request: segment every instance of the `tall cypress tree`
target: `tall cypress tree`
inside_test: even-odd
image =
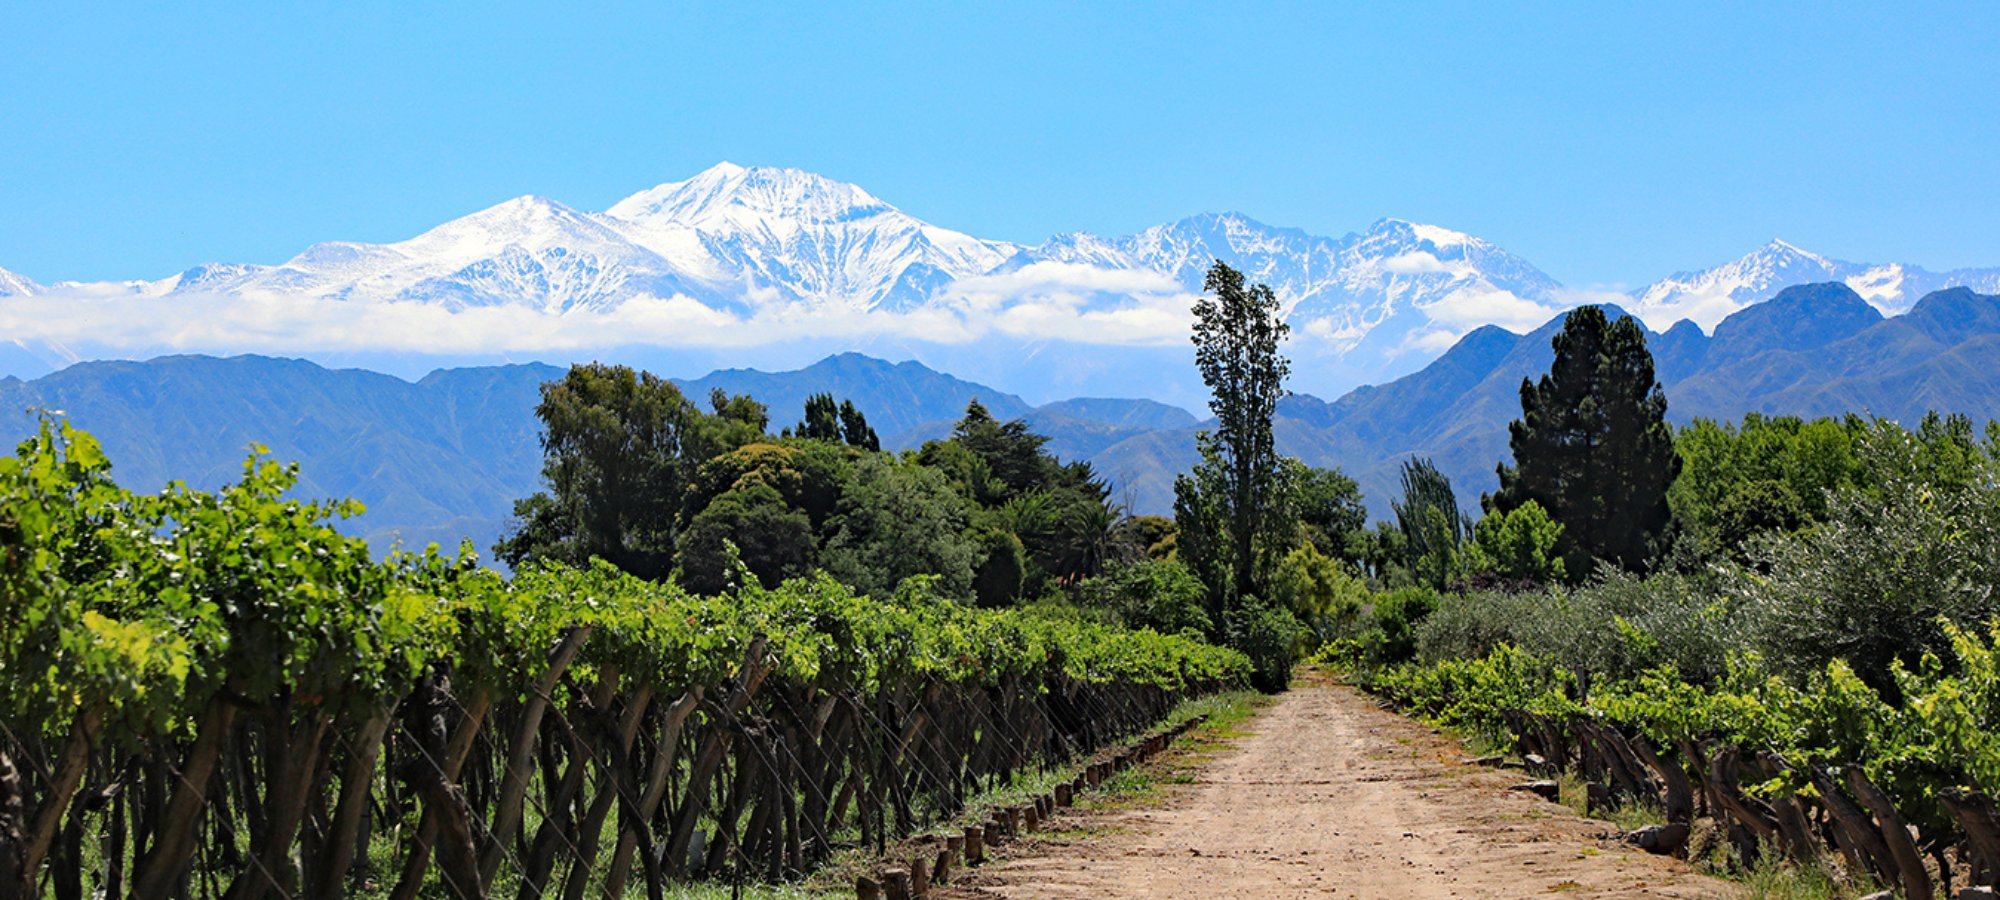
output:
[[[1550,372],[1537,380],[1524,379],[1521,389],[1523,416],[1510,425],[1510,447],[1516,464],[1499,466],[1500,490],[1485,503],[1489,511],[1508,512],[1533,499],[1565,527],[1567,571],[1579,577],[1589,571],[1591,560],[1603,560],[1632,571],[1644,570],[1670,517],[1666,495],[1681,466],[1665,416],[1667,406],[1641,326],[1629,316],[1612,323],[1601,308],[1592,306],[1571,311],[1553,342],[1555,359]]]

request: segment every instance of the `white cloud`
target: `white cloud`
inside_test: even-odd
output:
[[[811,339],[878,336],[916,338],[939,343],[967,343],[991,334],[1112,345],[1170,345],[1186,341],[1194,298],[1169,277],[1156,272],[1110,271],[1059,263],[1038,263],[1010,273],[962,279],[937,304],[905,310],[863,310],[841,304],[809,305],[765,293],[751,297],[745,313],[720,310],[683,295],[634,297],[609,308],[552,312],[521,304],[450,310],[430,304],[267,294],[176,294],[80,287],[0,300],[0,333],[20,342],[34,340],[112,348],[214,352],[397,351],[440,354],[523,353],[646,345],[673,347],[749,347]]]
[[[1409,352],[1440,353],[1451,348],[1465,333],[1448,329],[1437,328],[1417,331],[1412,333],[1390,355],[1399,356]]]
[[[1510,291],[1486,286],[1466,286],[1419,307],[1433,322],[1463,332],[1480,325],[1493,324],[1520,333],[1531,331],[1568,307],[1522,298]]]
[[[1422,250],[1409,252],[1384,260],[1381,264],[1382,270],[1394,274],[1411,274],[1440,273],[1449,271],[1448,267],[1432,253]]]
[[[1722,319],[1743,308],[1744,304],[1725,292],[1706,293],[1680,293],[1670,295],[1663,301],[1641,304],[1629,310],[1654,331],[1664,331],[1682,319],[1691,319],[1705,331],[1711,332]]]
[[[1566,308],[1598,304],[1610,304],[1625,308],[1632,308],[1634,300],[1633,296],[1621,285],[1598,285],[1578,288],[1565,287],[1557,288],[1553,293],[1554,301]]]

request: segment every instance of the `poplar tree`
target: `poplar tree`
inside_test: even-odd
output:
[[[1472,527],[1458,506],[1451,482],[1428,457],[1404,460],[1401,471],[1402,500],[1391,502],[1392,511],[1405,540],[1406,564],[1413,577],[1435,589],[1442,590],[1456,573],[1460,549]]]
[[[1214,606],[1232,605],[1236,597],[1256,591],[1258,538],[1275,526],[1283,510],[1279,458],[1275,452],[1274,417],[1291,366],[1278,347],[1290,333],[1273,290],[1264,284],[1246,285],[1243,274],[1217,259],[1206,275],[1203,295],[1193,308],[1197,368],[1211,393],[1209,407],[1217,419],[1216,427],[1197,438],[1202,459],[1193,475],[1181,475],[1176,482],[1176,513],[1186,534],[1189,524],[1219,530],[1220,534],[1190,535],[1198,556],[1194,568],[1208,580]]]

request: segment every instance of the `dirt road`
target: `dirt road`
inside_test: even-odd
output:
[[[1404,898],[1569,896],[1574,897],[1722,897],[1732,895],[1726,884],[1695,875],[1686,865],[1617,844],[1612,825],[1575,816],[1565,807],[1506,789],[1517,775],[1463,764],[1461,746],[1427,727],[1384,711],[1351,689],[1314,678],[1298,685],[1239,728],[1248,733],[1168,787],[1166,802],[1124,812],[1079,813],[1047,837],[1024,843],[953,888],[956,897],[1055,898],[1181,897],[1262,898],[1313,897]]]

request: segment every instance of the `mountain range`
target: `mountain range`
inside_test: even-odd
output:
[[[252,442],[268,446],[277,458],[302,462],[304,496],[356,496],[370,508],[354,529],[384,546],[395,539],[413,546],[470,537],[483,549],[503,530],[513,500],[537,489],[540,454],[534,409],[539,385],[562,370],[539,364],[444,369],[414,381],[359,369],[332,369],[298,359],[182,355],[149,360],[80,363],[31,381],[0,377],[0,438],[15,440],[31,431],[37,410],[59,412],[101,437],[124,485],[148,490],[174,478],[211,488],[233,477]],[[1790,286],[1725,318],[1709,334],[1687,321],[1647,336],[1673,419],[1735,418],[1747,413],[1822,415],[1867,411],[1909,422],[1932,410],[1963,412],[1982,422],[2000,419],[2000,298],[1961,287],[1935,291],[1891,317],[1845,282]],[[1078,398],[1036,405],[1005,390],[945,374],[915,361],[891,362],[847,352],[790,372],[724,369],[679,384],[698,400],[714,389],[753,395],[770,407],[772,431],[799,420],[806,396],[824,391],[855,401],[893,450],[945,435],[973,398],[1001,417],[1022,418],[1064,459],[1090,461],[1133,512],[1168,512],[1173,477],[1195,462],[1194,435],[1203,423],[1183,408],[1147,399]],[[1506,423],[1518,414],[1518,385],[1548,369],[1559,315],[1525,335],[1492,325],[1476,328],[1421,370],[1383,385],[1359,388],[1330,402],[1305,393],[1281,401],[1277,425],[1279,450],[1318,466],[1338,465],[1360,481],[1372,512],[1386,516],[1401,461],[1417,454],[1435,458],[1469,506],[1495,483],[1493,467],[1508,456]]]
[[[1791,285],[1842,282],[1883,313],[1902,313],[1924,294],[1955,285],[2000,292],[2000,268],[1931,272],[1907,263],[1867,264],[1831,260],[1778,240],[1716,268],[1680,273],[1615,298],[1567,288],[1529,262],[1488,241],[1452,229],[1391,218],[1338,238],[1271,226],[1238,213],[1202,214],[1114,238],[1070,232],[1033,246],[979,238],[917,219],[854,185],[799,170],[720,164],[688,178],[640,191],[596,213],[537,196],[517,197],[393,244],[327,241],[276,265],[209,262],[154,281],[40,284],[0,269],[0,371],[30,378],[78,360],[190,352],[270,352],[411,374],[462,361],[615,358],[685,377],[726,361],[795,365],[842,349],[912,358],[1042,400],[1077,394],[1136,394],[1193,408],[1201,394],[1186,363],[1189,306],[1212,260],[1222,259],[1276,291],[1296,334],[1297,384],[1327,396],[1411,374],[1481,325],[1526,331],[1579,302],[1611,300],[1662,332],[1684,318],[1705,329]]]

